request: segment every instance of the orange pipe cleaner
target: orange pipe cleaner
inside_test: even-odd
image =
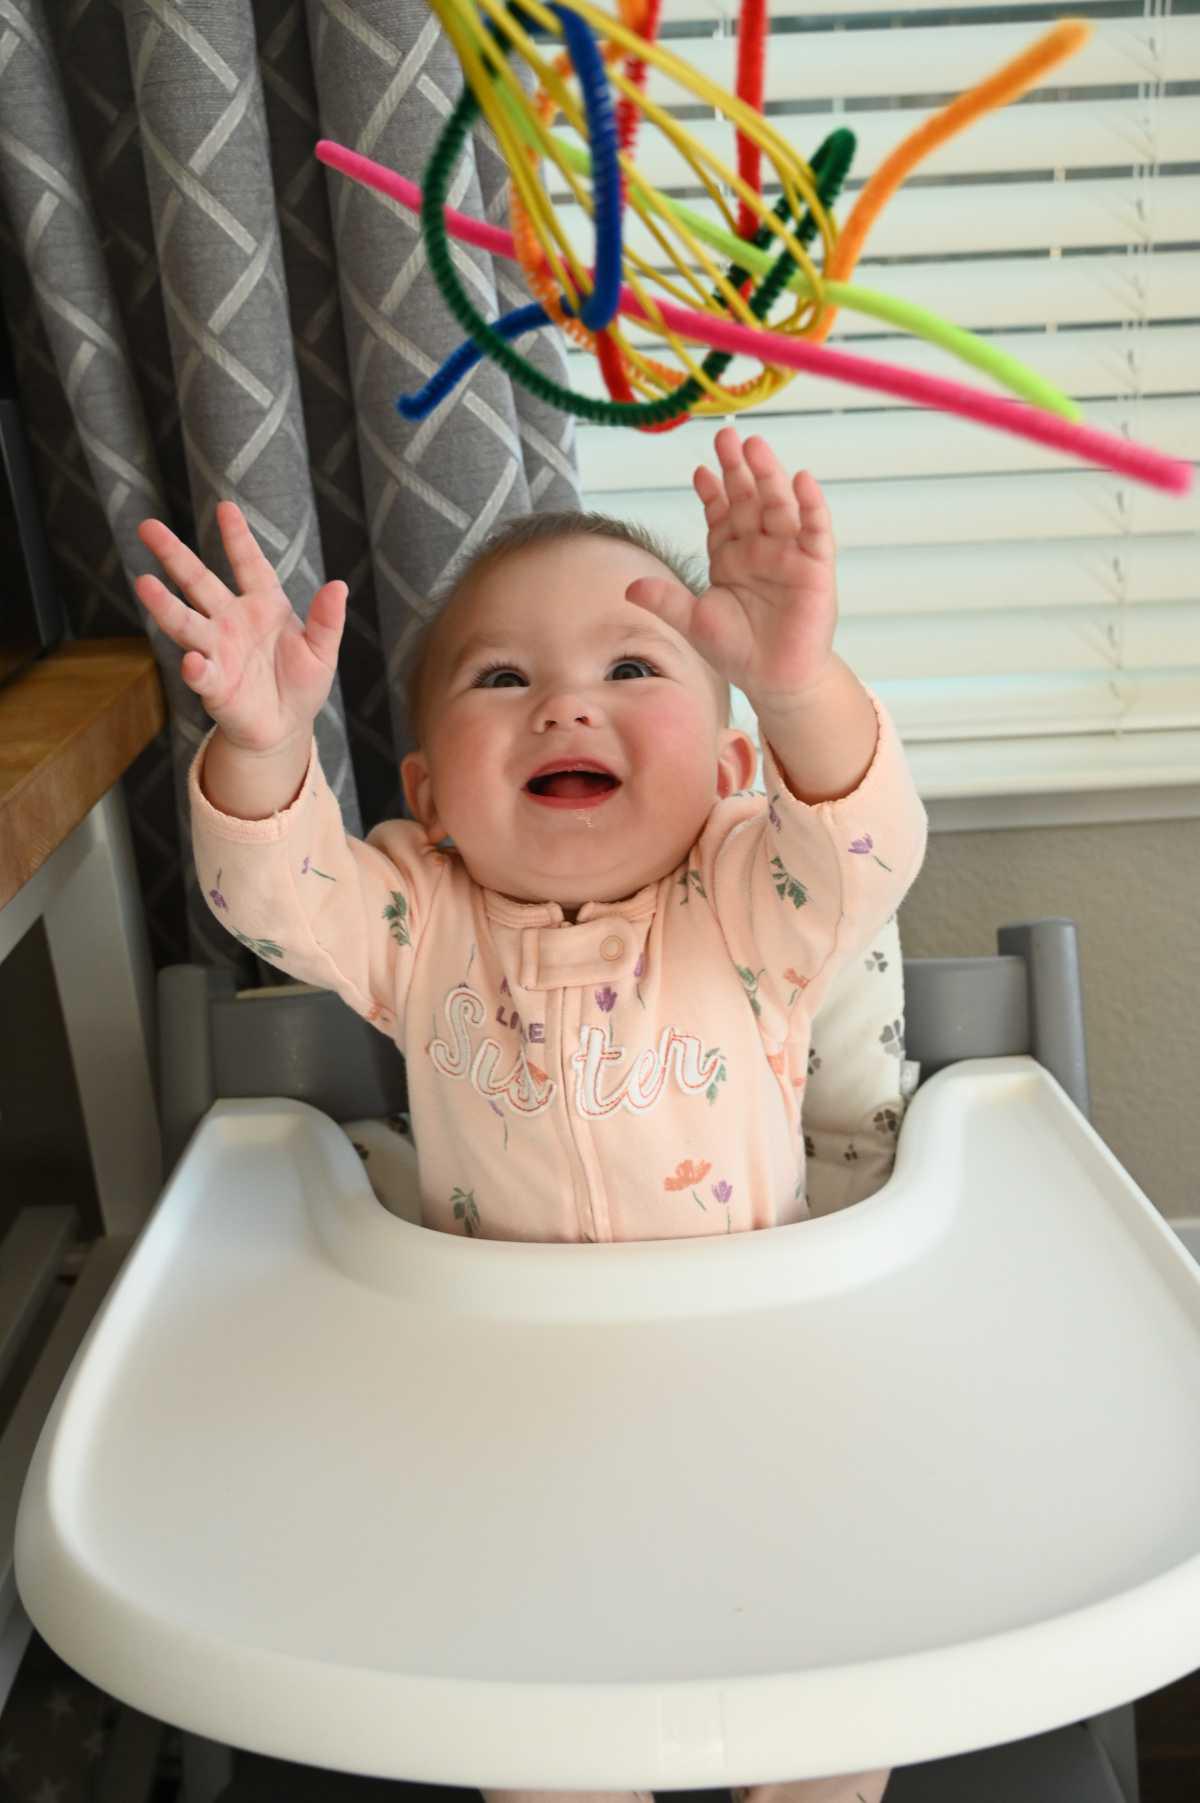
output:
[[[920,161],[983,113],[1002,107],[1035,85],[1050,69],[1077,51],[1093,33],[1091,24],[1078,18],[1058,21],[1042,38],[999,70],[959,96],[915,130],[891,152],[864,187],[838,239],[826,273],[831,280],[849,281],[867,235],[885,204]],[[838,311],[831,306],[811,337],[814,343],[822,343],[827,336]]]

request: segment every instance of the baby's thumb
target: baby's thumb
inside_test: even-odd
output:
[[[314,656],[329,668],[335,665],[345,622],[348,588],[343,581],[335,580],[325,584],[312,599],[304,628],[305,638]]]
[[[684,637],[688,638],[692,612],[695,598],[683,585],[668,578],[639,578],[627,586],[625,599],[662,620]]]

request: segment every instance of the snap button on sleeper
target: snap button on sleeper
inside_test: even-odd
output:
[[[603,940],[600,947],[601,956],[608,961],[616,961],[622,956],[624,949],[624,942],[615,935],[610,935]]]

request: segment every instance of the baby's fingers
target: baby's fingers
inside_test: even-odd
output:
[[[345,622],[348,588],[344,582],[337,580],[325,584],[313,598],[304,627],[304,636],[314,656],[329,669],[335,667]]]
[[[188,651],[180,662],[180,672],[187,686],[203,700],[213,695],[219,686],[219,672],[211,660],[197,651]]]
[[[142,542],[153,554],[171,579],[185,594],[193,607],[210,616],[231,599],[228,589],[212,571],[160,521],[148,518],[138,525],[138,535]]]
[[[682,636],[688,639],[695,598],[683,585],[666,578],[638,578],[626,588],[626,599],[662,620]]]
[[[137,597],[162,631],[171,641],[185,651],[194,650],[206,654],[212,646],[213,630],[210,620],[177,597],[155,575],[147,573],[136,578],[134,586]]]
[[[710,559],[723,543],[732,535],[729,506],[723,483],[706,465],[699,465],[693,474],[693,487],[704,508]]]
[[[239,507],[227,499],[217,504],[216,517],[224,548],[239,590],[244,594],[265,586],[274,586],[276,579],[275,571],[258,544]]]
[[[793,479],[793,493],[800,515],[800,528],[799,535],[802,547],[812,557],[831,562],[836,554],[831,517],[823,494],[815,478],[807,471],[799,471]]]
[[[745,458],[743,445],[735,429],[728,426],[719,431],[714,442],[721,469],[724,487],[729,505],[727,536],[741,538],[753,536],[759,529],[759,500],[755,478]]]
[[[760,510],[760,529],[769,536],[790,538],[795,536],[800,524],[800,514],[792,488],[782,467],[772,450],[763,438],[756,436],[747,439],[744,449],[745,460],[755,479]]]
[[[185,652],[179,666],[182,679],[202,700],[211,699],[221,687],[221,675],[216,659],[216,632],[210,620],[172,594],[158,578],[151,574],[144,574],[135,579],[134,588],[139,600],[167,637]]]

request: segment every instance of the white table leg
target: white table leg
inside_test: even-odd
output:
[[[162,1186],[161,1142],[154,1084],[154,977],[124,804],[119,788],[112,789],[14,900],[24,902],[28,890],[45,883],[40,901],[87,1133],[104,1229],[108,1234],[136,1232],[147,1217]]]

